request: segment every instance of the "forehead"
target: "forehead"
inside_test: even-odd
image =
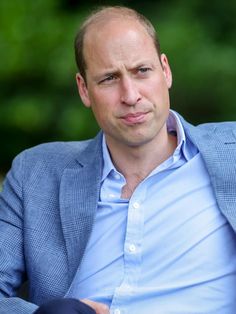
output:
[[[100,59],[104,61],[115,56],[115,58],[130,58],[132,55],[135,59],[135,55],[140,54],[146,55],[149,52],[157,54],[153,38],[148,33],[145,27],[138,21],[130,18],[126,19],[118,18],[107,21],[103,21],[90,26],[85,35],[83,52],[87,66],[93,61],[98,61]]]
[[[151,38],[151,37],[148,33],[147,29],[139,21],[133,17],[125,16],[127,17],[113,16],[113,17],[109,17],[106,19],[101,19],[97,21],[96,21],[87,27],[84,38],[84,45],[85,47],[88,42],[95,42],[93,41],[97,38],[101,39],[105,37],[108,41],[110,35],[111,35],[113,39],[126,33],[125,30],[134,29],[138,32],[143,35],[145,34],[147,36]]]

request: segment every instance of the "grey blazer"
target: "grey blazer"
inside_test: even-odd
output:
[[[101,146],[101,132],[95,139],[79,142],[59,142],[43,144],[23,152],[15,158],[11,169],[7,175],[0,198],[0,314],[32,313],[41,304],[53,298],[64,296],[68,289],[79,266],[91,231],[98,201],[101,177],[103,164]],[[195,127],[187,123],[181,118],[187,136],[198,148],[202,155],[209,173],[219,207],[232,226],[236,230],[236,122],[205,124]],[[29,286],[29,302],[17,297],[17,292],[23,281],[28,280]]]

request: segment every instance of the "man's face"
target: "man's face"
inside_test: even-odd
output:
[[[115,146],[124,148],[131,147],[139,147],[148,143],[158,144],[166,134],[166,121],[169,111],[169,94],[168,90],[171,86],[172,79],[170,70],[166,56],[162,55],[160,60],[154,45],[153,41],[142,25],[133,20],[119,20],[111,21],[102,26],[98,29],[91,27],[86,35],[84,43],[84,54],[87,66],[86,73],[86,84],[80,75],[77,75],[77,80],[80,96],[86,107],[91,107],[97,121],[106,136],[107,143],[110,149]]]

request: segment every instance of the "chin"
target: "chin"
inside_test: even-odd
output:
[[[131,139],[126,139],[126,145],[130,147],[137,148],[147,144],[153,140],[149,138],[136,138],[138,139],[133,138]]]

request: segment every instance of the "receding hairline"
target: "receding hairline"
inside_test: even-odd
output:
[[[90,15],[84,22],[81,26],[79,30],[83,31],[84,35],[92,28],[96,26],[104,25],[108,23],[113,20],[122,20],[126,21],[128,19],[138,22],[147,30],[148,26],[153,33],[152,36],[157,34],[151,22],[145,17],[143,15],[132,9],[127,7],[117,6],[112,6],[114,7],[109,6],[101,7],[93,11]],[[148,31],[149,35],[151,34]]]
[[[110,19],[117,18],[133,18],[137,20],[141,20],[141,16],[139,13],[132,9],[127,7],[117,6],[112,7],[110,6],[102,6],[104,7],[100,7],[93,11],[91,13],[85,20],[83,24],[81,25],[81,29],[97,23],[109,21]]]
[[[160,44],[154,27],[150,21],[143,15],[136,11],[130,8],[121,6],[103,6],[91,12],[91,13],[85,20],[82,24],[77,35],[75,39],[75,55],[78,68],[82,76],[85,78],[86,61],[84,54],[84,43],[86,36],[90,31],[97,30],[102,27],[106,25],[111,21],[119,20],[120,21],[129,19],[135,22],[139,23],[139,25],[143,27],[152,40],[156,48],[159,58],[161,53],[160,48]]]

